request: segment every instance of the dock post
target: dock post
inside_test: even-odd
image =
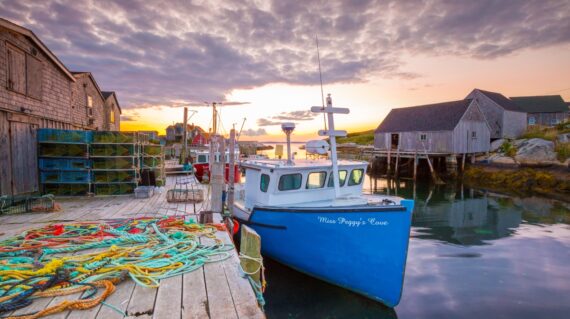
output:
[[[414,183],[417,179],[417,172],[418,160],[417,151],[414,155],[413,177]]]
[[[436,174],[433,166],[428,155],[426,155],[426,158],[429,166],[430,172],[432,176],[433,181],[436,183],[438,182]]]
[[[399,163],[400,153],[398,148],[397,152],[395,166],[395,171],[394,176],[397,180],[398,179],[399,171]]]
[[[234,192],[235,168],[235,129],[232,128],[230,131],[229,150],[229,163],[228,182],[227,205],[229,211],[231,216],[233,216]]]
[[[211,210],[215,213],[222,213],[223,207],[222,196],[224,184],[224,173],[225,169],[224,160],[225,155],[224,138],[220,135],[215,135],[211,137],[210,146],[211,149],[210,154],[214,156],[210,160],[211,165],[210,170],[211,177],[210,181],[211,187]]]
[[[386,176],[388,177],[390,176],[391,166],[391,154],[390,150],[388,150],[387,157],[387,165]]]
[[[465,169],[466,153],[463,153],[462,162],[461,169],[463,173]]]
[[[240,262],[241,266],[245,273],[249,274],[254,281],[260,288],[262,284],[262,279],[261,277],[263,269],[263,263],[260,251],[261,247],[261,238],[254,230],[244,224],[241,228]]]

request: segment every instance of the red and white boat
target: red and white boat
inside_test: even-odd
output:
[[[210,154],[208,150],[199,150],[191,153],[193,160],[194,173],[199,182],[203,182],[205,178],[209,181],[210,179],[210,172],[209,168],[210,158]],[[240,172],[238,164],[240,152],[236,149],[234,156],[235,161],[234,168],[234,182],[238,184],[241,180]],[[225,170],[224,175],[226,184],[229,180],[229,152],[230,151],[226,150],[225,155]],[[214,160],[218,161],[221,159],[217,158]]]

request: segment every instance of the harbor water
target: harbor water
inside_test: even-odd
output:
[[[388,183],[384,180],[367,178],[365,188],[370,193],[387,194],[416,199],[402,299],[397,308],[391,309],[366,298],[299,273],[274,261],[266,260],[266,273],[268,284],[265,296],[267,302],[266,311],[268,318],[523,318],[568,318],[570,309],[570,203],[536,197],[520,198],[471,189],[458,185],[437,186],[419,183],[414,186],[412,182]]]

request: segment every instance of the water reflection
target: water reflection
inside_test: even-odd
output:
[[[416,199],[402,301],[396,309],[389,309],[360,296],[303,275],[272,261],[268,261],[267,314],[269,318],[477,318],[485,317],[526,318],[566,318],[570,310],[570,274],[567,269],[570,262],[570,204],[538,197],[519,198],[465,188],[460,185],[446,185],[437,187],[427,184],[414,184],[410,181],[390,182],[383,180],[367,179],[366,191]]]

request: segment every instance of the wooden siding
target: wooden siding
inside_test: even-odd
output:
[[[31,193],[38,190],[38,173],[37,166],[36,139],[37,125],[30,123],[12,121],[10,124],[10,149],[12,169],[12,194],[18,194]]]
[[[16,195],[36,191],[38,186],[37,155],[37,146],[36,137],[38,128],[73,129],[81,129],[66,122],[60,122],[44,118],[15,113],[0,111],[0,151],[0,184],[0,195]]]
[[[473,102],[466,111],[462,118],[454,129],[449,131],[429,131],[425,132],[421,131],[407,132],[383,133],[376,133],[374,145],[376,149],[385,150],[390,149],[391,143],[391,134],[399,134],[399,145],[398,149],[403,152],[418,152],[455,154],[487,152],[490,147],[490,131],[483,114],[479,108],[477,102]],[[425,142],[420,139],[422,134],[426,135]],[[471,137],[473,132],[475,132],[475,137]]]
[[[525,132],[527,125],[527,114],[524,112],[517,112],[505,110],[503,120],[503,135],[502,133],[503,138],[515,139],[521,136]]]
[[[494,139],[503,137],[502,123],[503,124],[504,109],[500,106],[495,103],[495,102],[485,95],[478,91],[472,91],[466,98],[475,100],[478,104],[481,111],[485,117],[489,126],[491,132],[490,136]]]

